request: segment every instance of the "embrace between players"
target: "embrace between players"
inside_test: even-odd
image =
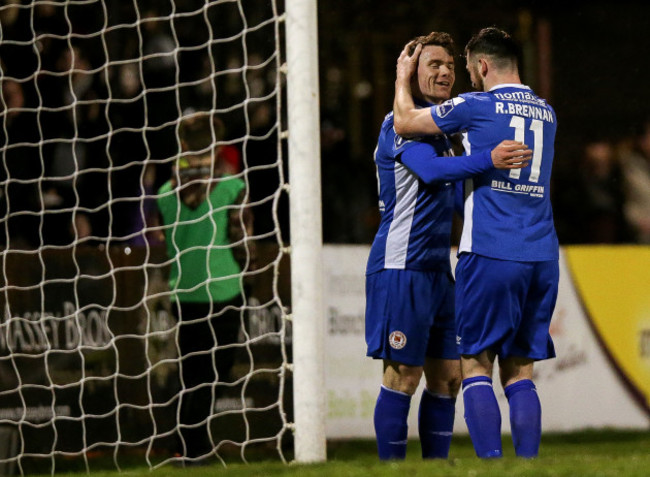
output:
[[[472,37],[464,51],[472,86],[478,91],[450,99],[455,78],[454,45],[449,34],[436,32],[412,40],[398,58],[394,109],[383,121],[375,156],[378,175],[381,222],[369,255],[366,276],[366,331],[367,355],[384,361],[383,380],[373,416],[380,459],[404,459],[408,434],[407,421],[411,399],[424,373],[426,384],[420,403],[418,423],[423,458],[447,458],[453,429],[456,395],[462,385],[465,421],[478,458],[502,457],[500,412],[492,385],[493,364],[498,355],[500,379],[509,403],[512,438],[517,457],[537,457],[541,436],[541,406],[533,380],[533,362],[556,356],[549,327],[557,295],[559,276],[559,246],[553,223],[549,189],[557,121],[553,108],[519,80],[517,44],[505,31],[487,27]],[[454,284],[449,258],[452,217],[455,208],[464,217]],[[447,135],[461,133],[465,155],[455,158]]]

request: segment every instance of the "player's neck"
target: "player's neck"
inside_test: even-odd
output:
[[[421,94],[419,95],[413,94],[414,103],[418,106],[423,107],[427,107],[434,104],[440,104],[450,98],[442,98],[427,96]]]
[[[412,96],[416,107],[427,107],[432,104],[438,104],[442,102],[441,100],[437,100],[434,98],[413,92]]]
[[[508,72],[509,73],[497,73],[487,76],[484,81],[484,91],[490,91],[493,87],[504,84],[522,84],[519,74],[516,72],[512,73]]]

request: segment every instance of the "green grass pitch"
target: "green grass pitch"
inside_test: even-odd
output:
[[[298,476],[303,477],[439,477],[502,477],[506,476],[529,477],[571,477],[588,476],[605,477],[609,476],[642,477],[650,476],[650,431],[634,431],[594,430],[580,432],[543,435],[539,458],[529,460],[515,458],[509,436],[503,436],[504,458],[486,461],[476,458],[468,436],[454,436],[449,460],[423,461],[420,457],[419,442],[409,441],[407,460],[399,462],[381,462],[377,460],[374,442],[354,440],[330,442],[328,446],[328,461],[324,463],[304,465],[264,460],[247,464],[235,463],[225,467],[218,463],[202,467],[180,468],[168,465],[152,471],[145,466],[135,467],[123,467],[121,472],[90,469],[90,473],[57,473],[56,475],[74,476],[91,475],[95,477],[209,477],[213,476],[236,477]]]

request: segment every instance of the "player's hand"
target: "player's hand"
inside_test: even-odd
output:
[[[512,140],[504,140],[491,151],[491,156],[494,167],[498,169],[515,169],[527,167],[532,156],[533,151],[526,145],[520,142]]]
[[[415,47],[412,54],[409,54],[409,50],[413,47],[413,40],[405,46],[398,58],[396,71],[397,73],[397,80],[408,82],[415,72],[417,68],[419,55],[422,49],[422,44],[418,43]]]

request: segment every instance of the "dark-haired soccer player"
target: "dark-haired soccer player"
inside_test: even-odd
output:
[[[366,293],[366,336],[368,356],[383,360],[384,371],[380,393],[377,400],[374,420],[380,459],[404,458],[406,452],[407,420],[411,399],[424,372],[427,385],[421,399],[419,414],[419,427],[423,458],[447,457],[453,428],[456,395],[460,384],[460,369],[455,341],[453,282],[449,261],[451,228],[453,209],[453,187],[450,181],[464,178],[499,167],[513,170],[523,167],[531,152],[520,143],[509,141],[471,157],[453,158],[449,140],[443,134],[420,141],[408,140],[394,134],[392,114],[388,114],[382,126],[375,157],[378,174],[381,223],[373,244],[367,266]],[[424,107],[449,99],[455,78],[453,41],[448,34],[435,32],[414,40],[423,46],[412,91],[418,102]]]
[[[395,130],[405,136],[462,132],[466,154],[476,154],[494,147],[505,136],[530,144],[534,152],[530,165],[523,169],[510,171],[490,170],[465,181],[464,223],[456,272],[456,305],[457,339],[461,356],[465,418],[477,455],[485,458],[502,456],[500,431],[501,419],[491,380],[495,356],[499,356],[501,380],[509,403],[513,442],[518,456],[533,457],[538,454],[541,435],[541,405],[532,379],[534,361],[555,357],[549,326],[556,301],[559,275],[559,248],[554,226],[550,198],[550,181],[557,121],[553,108],[521,82],[518,72],[518,47],[509,34],[496,28],[485,28],[474,36],[464,49],[472,85],[482,92],[465,94],[424,110],[415,109],[411,95],[410,79],[418,63],[419,47],[411,55],[406,47],[398,60],[395,105]]]

